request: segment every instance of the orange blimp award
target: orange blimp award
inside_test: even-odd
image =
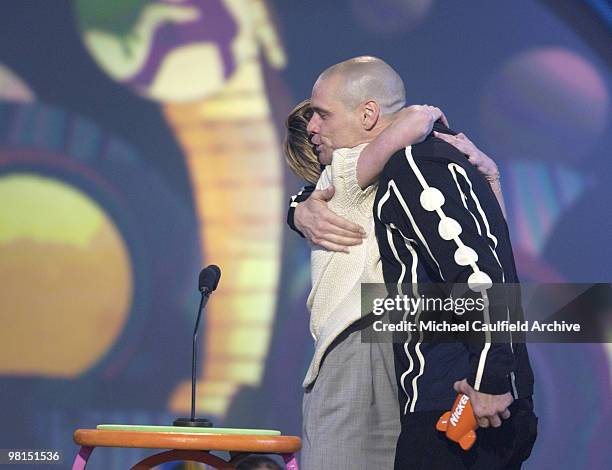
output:
[[[436,429],[446,433],[447,438],[459,444],[463,450],[467,451],[472,447],[476,440],[476,430],[478,426],[469,398],[466,394],[459,394],[456,399],[451,410],[443,414],[438,421],[436,425]]]

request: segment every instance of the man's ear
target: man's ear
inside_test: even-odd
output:
[[[368,131],[375,127],[380,117],[380,108],[377,102],[371,100],[365,102],[362,106],[362,113],[361,117],[362,123],[363,128]]]

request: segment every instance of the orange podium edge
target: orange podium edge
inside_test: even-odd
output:
[[[183,460],[204,463],[220,470],[235,470],[235,465],[252,453],[278,454],[283,458],[287,470],[299,470],[295,455],[301,448],[301,438],[294,436],[268,435],[212,434],[181,432],[159,432],[123,431],[92,429],[79,429],[74,432],[74,442],[81,446],[73,465],[72,470],[84,470],[94,447],[138,448],[151,449],[173,449],[147,457],[133,466],[131,470],[147,470],[163,463]],[[225,451],[230,453],[230,459],[226,461],[209,453],[211,451]]]

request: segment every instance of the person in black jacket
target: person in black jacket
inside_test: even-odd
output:
[[[516,285],[518,281],[507,226],[502,212],[489,185],[459,151],[440,138],[432,135],[423,142],[396,153],[388,162],[381,176],[374,206],[376,233],[382,260],[385,282],[389,284],[439,283],[468,285],[467,296],[486,298],[489,302],[480,321],[493,323],[497,320],[523,320],[521,301],[511,297],[514,289],[489,289],[504,284]],[[505,332],[492,341],[490,334],[483,334],[481,342],[419,342],[419,335],[413,335],[405,342],[394,345],[402,416],[402,430],[396,451],[396,468],[518,468],[529,455],[534,441],[536,420],[532,407],[533,376],[525,343],[513,343],[511,332]],[[456,392],[469,395],[480,428],[493,428],[478,431],[477,446],[465,453],[435,430],[435,423],[444,410],[450,409]],[[434,128],[437,133],[451,134],[450,130],[437,122]]]

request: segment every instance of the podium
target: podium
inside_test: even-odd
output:
[[[164,463],[175,461],[191,461],[203,463],[220,470],[235,470],[235,465],[252,453],[275,454],[282,456],[287,470],[299,470],[295,455],[301,448],[301,441],[300,437],[268,434],[256,434],[257,430],[242,430],[246,433],[240,434],[240,429],[232,429],[230,434],[219,433],[189,432],[187,428],[181,428],[180,432],[171,432],[140,430],[86,429],[79,429],[74,432],[74,442],[81,446],[72,466],[72,470],[84,470],[93,451],[97,447],[160,449],[170,449],[147,457],[130,468],[134,470],[147,470]],[[229,461],[209,453],[212,451],[225,451],[230,453]]]

